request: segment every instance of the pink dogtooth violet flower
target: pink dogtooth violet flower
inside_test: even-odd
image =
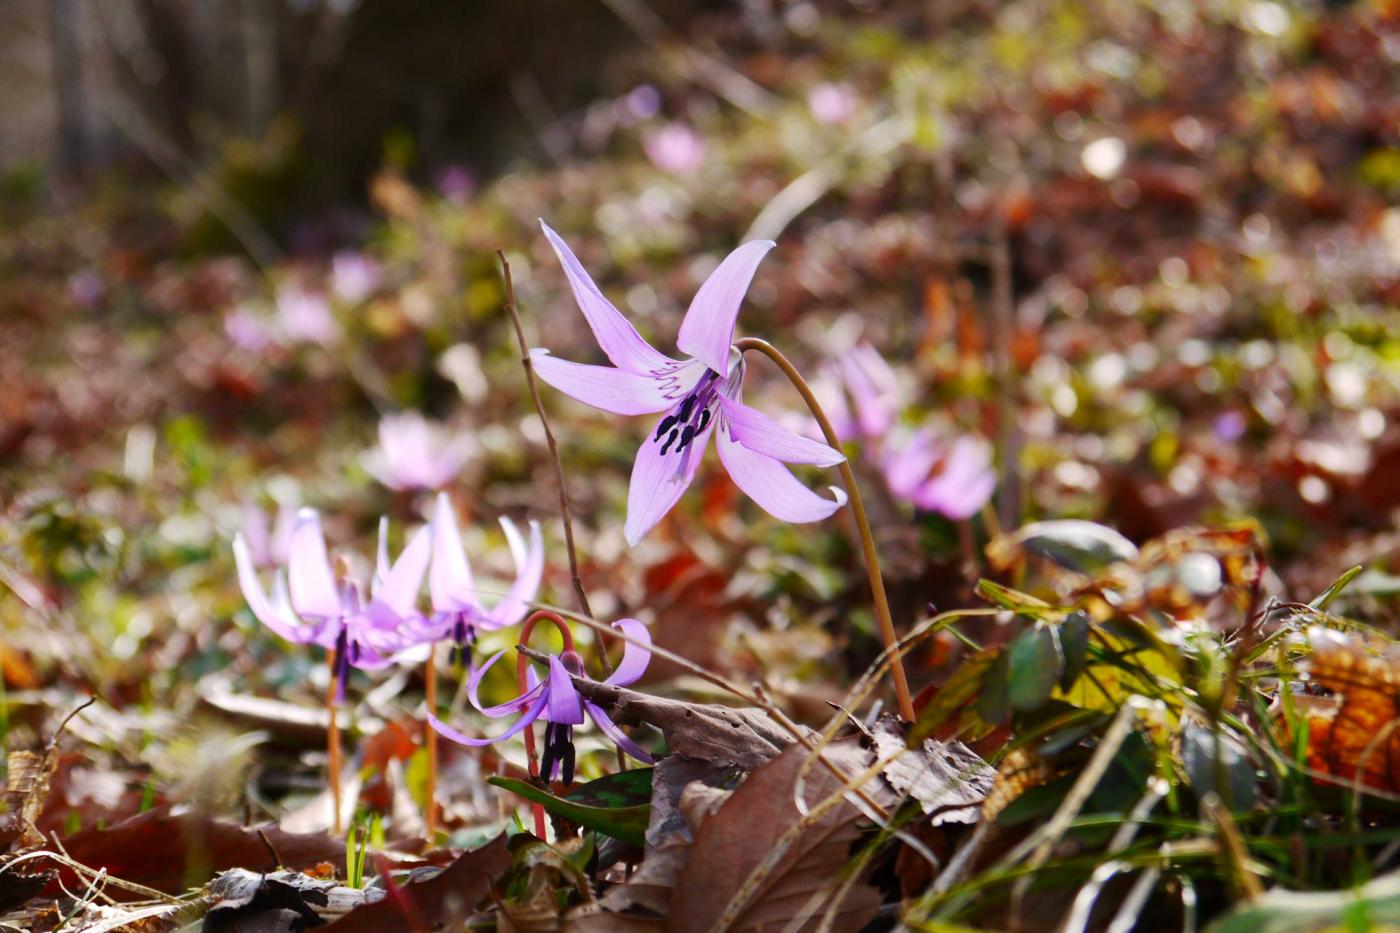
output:
[[[843,490],[831,486],[834,498],[820,497],[797,480],[784,463],[836,466],[845,455],[823,443],[796,434],[740,400],[745,364],[733,344],[738,310],[761,259],[775,244],[771,241],[752,241],[737,248],[715,269],[698,290],[681,325],[676,346],[687,357],[677,361],[652,347],[597,287],[564,241],[542,221],[542,228],[561,263],[579,307],[612,366],[585,365],[558,359],[542,348],[531,349],[532,364],[542,380],[571,397],[605,411],[625,415],[663,413],[637,454],[631,476],[625,534],[633,547],[672,509],[694,478],[711,435],[715,433],[720,460],[738,486],[771,515],[785,521],[802,523],[825,519],[847,502]]]
[[[438,733],[459,744],[475,747],[487,746],[514,736],[542,717],[546,723],[544,748],[539,772],[548,780],[560,779],[567,785],[573,781],[575,758],[573,728],[585,722],[585,715],[625,753],[646,764],[653,764],[654,758],[625,734],[598,705],[583,697],[574,685],[573,677],[586,677],[581,659],[567,640],[564,650],[549,657],[548,670],[542,681],[531,668],[526,671],[526,689],[514,699],[496,706],[482,707],[478,697],[479,684],[486,673],[506,652],[497,653],[471,675],[468,682],[468,699],[478,711],[490,718],[503,718],[519,713],[519,718],[504,732],[492,738],[471,738],[429,715],[429,722]],[[611,624],[627,637],[622,660],[603,683],[619,686],[629,685],[641,677],[649,663],[651,655],[649,632],[644,624],[634,619],[622,619]]]
[[[324,294],[306,289],[296,284],[285,284],[276,291],[275,300],[278,320],[282,334],[290,342],[313,343],[328,347],[340,338],[340,329],[332,313],[329,301]]]
[[[466,555],[453,508],[447,494],[439,493],[432,521],[431,564],[427,575],[432,613],[421,620],[411,621],[404,630],[406,639],[420,645],[450,638],[452,645],[448,663],[470,665],[472,648],[478,632],[497,630],[518,624],[525,616],[538,593],[544,569],[544,549],[540,523],[531,520],[528,545],[515,524],[504,516],[500,520],[518,574],[503,597],[487,609]],[[381,567],[388,560],[381,549]]]
[[[704,140],[693,128],[681,123],[669,123],[660,128],[649,131],[643,137],[643,149],[648,158],[656,167],[672,174],[687,175],[697,171],[704,163],[707,148]]]
[[[387,571],[376,573],[368,604],[362,600],[358,584],[332,573],[317,511],[303,508],[299,513],[291,537],[286,579],[278,572],[271,597],[264,590],[243,535],[236,535],[233,546],[240,586],[255,617],[278,636],[297,644],[315,644],[335,652],[338,703],[342,700],[351,665],[370,671],[387,667],[404,642],[399,629],[418,615],[415,606],[430,559],[430,533],[427,527],[419,529]]]
[[[470,457],[472,450],[471,439],[465,435],[453,436],[445,426],[426,420],[419,412],[410,411],[383,417],[378,426],[379,445],[364,454],[363,465],[379,483],[396,491],[423,490],[440,490],[456,478]]]
[[[886,482],[892,494],[923,510],[936,512],[954,520],[966,520],[989,501],[996,484],[996,473],[993,467],[990,447],[984,440],[970,436],[957,437],[949,448],[942,445],[931,427],[915,431],[902,445],[888,444],[883,465]]]

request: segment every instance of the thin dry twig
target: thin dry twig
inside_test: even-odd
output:
[[[593,613],[580,575],[572,519],[561,456],[539,392],[517,303],[509,262],[503,250],[498,250],[497,255],[501,265],[506,294],[505,306],[511,318],[519,345],[522,365],[533,404],[543,429],[551,457],[558,490],[559,502],[572,585],[581,610],[586,616],[593,618]],[[597,655],[605,671],[611,670],[601,639],[595,638]]]

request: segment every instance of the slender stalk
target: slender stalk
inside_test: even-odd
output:
[[[327,662],[329,678],[325,700],[328,715],[327,736],[328,766],[333,805],[332,831],[337,836],[342,832],[341,819],[341,746],[336,704],[337,677],[336,672],[336,650],[330,647],[327,651]]]
[[[511,318],[519,346],[522,365],[533,404],[542,426],[551,456],[558,491],[559,503],[573,588],[582,613],[591,618],[593,614],[580,576],[572,521],[561,458],[557,443],[540,396],[516,299],[510,267],[504,251],[498,250],[497,255],[501,265],[506,293],[506,309]],[[597,658],[605,672],[612,672],[603,642],[595,637],[594,642]]]
[[[433,842],[436,826],[436,806],[435,801],[438,764],[437,733],[426,720],[424,726],[424,736],[427,759],[427,771],[425,795],[425,837],[430,848]],[[429,645],[429,655],[425,663],[425,703],[428,713],[437,716],[436,643]]]
[[[843,460],[838,466],[849,501],[851,513],[858,530],[872,594],[874,609],[883,642],[887,651],[891,651],[898,642],[880,569],[877,549],[859,489],[849,460]],[[839,451],[842,445],[832,425],[806,381],[791,362],[776,347],[761,339],[749,337],[739,340],[735,346],[742,353],[753,349],[765,355],[779,367],[801,395],[820,426],[827,443]],[[912,722],[916,718],[906,675],[901,658],[892,652],[890,671],[901,716],[906,721]]]
[[[563,650],[572,651],[574,646],[571,631],[563,619],[556,613],[546,610],[540,610],[531,614],[524,623],[519,638],[519,644],[526,645],[536,623],[541,620],[550,621],[561,634],[563,641]],[[540,777],[533,724],[524,730],[528,771],[533,783],[548,785]],[[517,686],[522,696],[528,688],[526,673],[529,659],[525,653],[517,651]],[[536,836],[542,840],[547,840],[544,808],[539,803],[532,803]]]

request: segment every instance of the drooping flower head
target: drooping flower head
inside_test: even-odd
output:
[[[760,261],[774,245],[771,241],[751,241],[732,252],[700,286],[682,323],[676,345],[688,357],[677,361],[653,348],[599,290],[565,242],[542,221],[542,227],[562,265],[578,305],[612,366],[583,365],[551,357],[547,348],[532,349],[531,361],[540,378],[562,392],[605,411],[626,415],[664,413],[639,450],[631,476],[625,534],[633,546],[669,512],[692,481],[712,433],[716,433],[720,459],[738,486],[771,515],[790,522],[813,522],[828,517],[846,502],[844,492],[833,486],[830,500],[811,491],[794,477],[784,463],[833,466],[845,457],[825,444],[798,435],[740,400],[745,363],[732,346],[737,312]]]
[[[241,591],[257,619],[280,637],[297,644],[315,644],[335,652],[338,701],[342,699],[351,666],[374,670],[390,665],[394,653],[404,646],[400,630],[418,614],[415,605],[430,558],[430,536],[428,528],[419,529],[387,572],[376,573],[368,604],[362,600],[359,586],[342,574],[337,578],[331,568],[317,512],[302,508],[292,531],[286,578],[278,571],[270,599],[256,572],[247,542],[240,533],[233,544]]]
[[[421,643],[450,639],[452,646],[450,661],[469,663],[471,648],[479,631],[494,631],[517,624],[524,618],[538,592],[544,568],[543,540],[539,524],[531,520],[528,546],[514,523],[502,516],[501,521],[517,572],[516,578],[504,596],[491,607],[487,608],[476,585],[450,501],[445,493],[438,496],[432,524],[432,554],[428,578],[432,612],[422,625],[409,627],[410,639]]]
[[[949,445],[941,444],[934,429],[922,428],[903,441],[888,443],[883,458],[883,468],[887,484],[894,495],[923,510],[936,512],[956,521],[967,519],[989,501],[996,483],[990,447],[984,440],[968,435],[960,436]]]
[[[470,457],[473,444],[467,435],[453,435],[442,425],[430,422],[417,412],[410,411],[383,417],[378,425],[379,445],[365,453],[363,461],[366,469],[382,484],[393,490],[439,490],[454,480]]]
[[[648,765],[655,759],[622,731],[598,705],[581,695],[572,678],[586,676],[581,658],[574,650],[569,629],[554,617],[542,615],[531,619],[550,618],[565,636],[564,647],[560,654],[550,655],[544,679],[540,679],[523,655],[518,660],[518,676],[523,691],[514,699],[494,707],[482,707],[478,697],[479,686],[486,673],[506,652],[499,652],[473,673],[468,682],[468,699],[478,711],[490,718],[502,718],[518,714],[519,718],[504,732],[492,738],[471,738],[430,715],[429,722],[442,736],[466,746],[481,747],[510,738],[543,718],[546,724],[544,751],[540,763],[540,773],[548,780],[560,779],[566,784],[573,781],[575,760],[573,729],[585,722],[585,715],[626,754]],[[626,636],[623,659],[603,683],[626,687],[641,677],[650,661],[650,638],[646,626],[634,619],[621,619],[612,625]],[[529,638],[529,621],[520,638]]]
[[[859,440],[868,445],[879,445],[894,425],[904,402],[898,377],[890,365],[870,343],[862,341],[822,366],[821,378],[813,387],[839,438],[843,441]],[[820,434],[814,422],[811,430]]]

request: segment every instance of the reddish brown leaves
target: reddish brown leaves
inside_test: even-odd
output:
[[[1377,789],[1400,794],[1400,711],[1396,710],[1400,694],[1396,648],[1379,651],[1355,636],[1343,636],[1321,629],[1312,632],[1313,653],[1306,666],[1313,682],[1338,695],[1334,698],[1323,698],[1308,711],[1308,766],[1313,770],[1348,782],[1357,781]]]
[[[401,885],[390,882],[384,899],[360,907],[323,929],[337,933],[370,933],[398,929],[437,929],[447,926],[458,928],[511,865],[511,857],[505,836],[501,835],[481,848],[465,852],[444,870],[430,878]]]
[[[878,891],[858,879],[848,885],[848,868],[860,837],[861,813],[840,795],[843,784],[820,764],[804,767],[812,755],[800,745],[793,745],[754,773],[698,828],[687,867],[671,897],[669,925],[674,931],[706,931],[719,926],[735,931],[787,927],[805,916],[801,929],[817,928],[825,914],[834,912],[836,929],[858,929],[871,919],[881,900]],[[849,742],[828,748],[824,755],[854,780],[872,762],[870,753]],[[859,783],[888,804],[894,797],[874,778]],[[802,776],[801,796],[806,813],[798,809],[798,776]]]
[[[290,834],[274,827],[252,828],[188,813],[172,814],[168,808],[157,808],[108,827],[83,830],[63,840],[70,858],[93,869],[106,869],[109,875],[175,895],[206,881],[219,871],[236,867],[269,872],[280,864],[289,869],[305,869],[324,861],[340,862],[344,857],[344,841],[321,834]],[[71,887],[75,880],[66,868],[62,878]],[[132,896],[114,888],[108,893],[119,898]],[[268,844],[277,852],[275,861]]]

